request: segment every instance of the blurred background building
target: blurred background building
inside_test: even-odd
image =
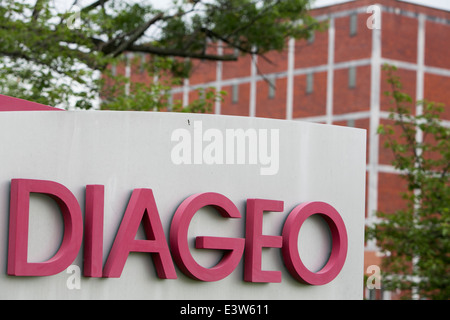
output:
[[[313,9],[311,13],[318,21],[328,21],[328,30],[317,32],[307,40],[290,40],[285,51],[268,53],[265,58],[246,55],[235,62],[193,61],[192,76],[184,81],[184,85],[172,90],[172,99],[182,100],[185,105],[197,97],[197,88],[212,87],[228,92],[224,100],[215,103],[212,113],[219,114],[297,120],[367,129],[366,225],[373,223],[376,211],[393,212],[406,204],[399,194],[405,184],[391,164],[392,152],[383,148],[383,138],[377,134],[378,125],[391,122],[388,117],[391,104],[384,92],[390,90],[382,65],[387,64],[396,66],[405,92],[416,101],[426,99],[450,106],[450,12],[443,10],[396,0],[358,0]],[[380,256],[377,252],[376,244],[370,242],[365,245],[365,271],[369,265],[380,265]],[[395,298],[395,293],[366,289],[365,297],[370,299]],[[142,76],[137,67],[128,65],[116,70],[136,80]],[[450,107],[446,107],[443,120],[450,124]],[[224,50],[219,46],[214,53],[225,54]],[[423,110],[419,105],[414,112],[419,113]]]

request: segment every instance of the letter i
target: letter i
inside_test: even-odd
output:
[[[103,231],[104,209],[104,185],[87,185],[86,188],[85,213],[85,232],[84,255],[84,276],[89,277],[102,277],[103,249]]]

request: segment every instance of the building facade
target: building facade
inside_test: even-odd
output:
[[[235,62],[193,61],[192,76],[184,81],[184,85],[173,90],[173,99],[181,99],[185,105],[197,97],[196,89],[203,87],[214,87],[228,92],[223,102],[216,102],[212,112],[216,114],[299,120],[367,129],[366,205],[366,226],[374,223],[376,211],[393,212],[405,204],[398,193],[404,183],[391,164],[392,158],[390,151],[384,149],[382,138],[377,133],[378,126],[389,122],[389,109],[392,105],[384,94],[389,88],[382,68],[384,64],[396,65],[405,91],[416,101],[426,99],[450,106],[450,12],[395,0],[358,0],[311,10],[311,14],[320,21],[328,21],[328,30],[317,32],[308,40],[289,39],[285,52],[269,52],[265,58],[245,55]],[[381,257],[377,253],[376,244],[368,242],[365,247],[365,271],[369,265],[379,265]],[[366,292],[367,298],[390,298],[392,294],[379,292]],[[124,72],[132,78],[140,76],[128,66]],[[444,114],[445,123],[450,123],[450,108],[446,107]],[[216,53],[221,54],[225,51],[219,46]],[[414,110],[417,114],[423,112],[419,106]]]

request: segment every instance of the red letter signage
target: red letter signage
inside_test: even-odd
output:
[[[102,277],[103,255],[103,231],[104,209],[104,185],[87,185],[86,188],[85,211],[85,230],[84,253],[84,276],[91,277]]]
[[[245,258],[245,269],[244,280],[251,282],[281,282],[281,271],[266,271],[261,269],[262,260],[262,247],[268,247],[281,248],[282,244],[282,237],[278,236],[262,235],[263,219],[263,211],[269,211],[282,212],[284,206],[283,201],[260,199],[247,199],[246,235]]]
[[[206,206],[212,206],[223,218],[241,218],[241,214],[233,202],[224,195],[212,192],[194,194],[183,201],[178,207],[173,217],[170,228],[170,251],[164,232],[152,190],[143,188],[133,190],[127,207],[106,263],[102,271],[103,251],[104,185],[87,185],[85,203],[84,262],[84,277],[120,277],[130,252],[151,252],[158,278],[176,279],[177,277],[171,254],[179,267],[186,275],[194,279],[204,281],[218,281],[230,275],[237,267],[245,250],[244,281],[253,282],[282,282],[282,271],[262,270],[262,247],[281,248],[284,262],[289,272],[296,280],[309,285],[323,285],[329,283],[339,274],[345,263],[348,246],[347,232],[342,216],[330,205],[323,202],[306,202],[295,207],[289,214],[283,226],[282,235],[263,235],[263,211],[282,212],[284,208],[284,201],[261,199],[247,199],[245,238],[236,238],[205,236],[196,237],[195,247],[199,249],[224,250],[224,256],[213,268],[206,268],[197,263],[191,253],[188,241],[188,230],[192,219],[198,210]],[[67,188],[57,182],[27,179],[11,179],[8,261],[8,274],[18,276],[47,276],[59,273],[71,265],[79,253],[83,236],[83,223],[81,210],[76,198]],[[62,242],[56,254],[48,261],[35,263],[27,261],[28,248],[29,206],[31,192],[49,195],[58,205],[64,217],[64,234]],[[324,267],[317,272],[310,271],[302,262],[298,248],[298,238],[301,227],[307,218],[316,214],[323,218],[331,232],[332,244],[330,256]],[[146,240],[136,240],[136,234],[142,222],[147,238]]]
[[[65,187],[58,183],[50,181],[26,179],[11,179],[10,208],[9,242],[8,253],[8,274],[18,276],[47,276],[56,274],[66,269],[75,259],[79,251],[82,242],[83,230],[83,224],[81,210],[77,201],[73,194]],[[50,259],[44,262],[34,263],[27,262],[28,244],[29,204],[30,193],[39,193],[48,195],[57,203],[63,215],[64,221],[64,236],[60,247],[56,254]]]
[[[244,239],[236,238],[212,237],[196,237],[196,248],[226,250],[225,255],[215,267],[209,269],[203,267],[196,262],[190,253],[188,242],[188,228],[191,220],[196,212],[201,208],[205,206],[213,206],[223,217],[236,218],[242,217],[235,205],[226,197],[217,193],[202,193],[190,196],[180,205],[174,215],[170,231],[170,240],[173,256],[177,264],[183,272],[192,278],[204,281],[217,281],[222,279],[229,275],[236,267],[241,259],[244,248]]]
[[[117,235],[107,261],[104,268],[103,277],[120,277],[128,255],[131,251],[140,252],[148,252],[152,253],[157,273],[160,278],[171,279],[177,279],[176,273],[165,237],[163,229],[152,191],[151,189],[135,189],[132,194]],[[145,232],[149,240],[136,240],[135,237],[141,222],[143,220]]]
[[[312,285],[323,285],[333,280],[340,272],[345,262],[347,251],[348,242],[346,229],[343,220],[337,211],[329,204],[322,202],[306,202],[295,207],[289,215],[285,223],[282,234],[283,236],[283,243],[282,252],[286,266],[293,277],[301,282]],[[327,263],[322,269],[315,273],[305,267],[300,258],[298,248],[298,236],[301,226],[308,217],[315,214],[320,215],[327,223],[330,229],[332,238],[332,248],[330,256]]]

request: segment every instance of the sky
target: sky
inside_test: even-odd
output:
[[[400,0],[403,1],[418,4],[450,11],[450,0]],[[315,0],[314,7],[321,7],[340,3],[347,2],[355,0]],[[60,0],[53,0],[55,4],[56,4],[58,8],[64,8],[67,10],[69,5],[74,1]],[[149,0],[157,7],[161,7],[163,8],[165,7],[173,1],[165,0]],[[78,3],[82,6],[89,4],[93,2],[93,0],[79,0]]]
[[[450,0],[408,0],[403,2],[408,2],[426,6],[433,7],[441,9],[450,11]],[[314,7],[319,7],[331,5],[339,3],[348,2],[354,0],[316,0],[315,3]]]
[[[426,6],[433,7],[450,11],[450,0],[400,0],[403,1],[413,3]],[[314,7],[319,7],[331,5],[344,2],[355,1],[353,0],[315,0],[315,4]],[[171,2],[170,1],[154,0],[150,0],[153,2],[157,5],[164,6],[163,3],[167,2]]]

